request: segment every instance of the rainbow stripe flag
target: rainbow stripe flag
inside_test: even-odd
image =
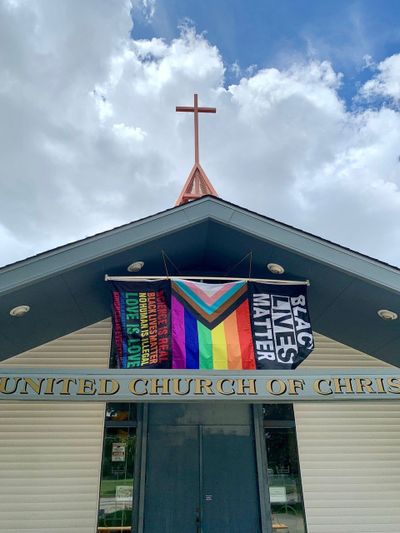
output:
[[[303,284],[296,286],[283,286],[251,281],[242,281],[214,284],[177,279],[129,282],[116,282],[112,283],[113,311],[113,331],[110,358],[111,367],[134,369],[159,368],[216,370],[279,369],[294,369],[310,354],[314,346],[312,330],[307,305],[307,287]]]
[[[238,282],[219,284],[209,284],[180,280],[172,283],[171,316],[172,338],[172,368],[177,369],[222,369],[233,370],[256,369],[252,337],[249,307],[246,282]]]

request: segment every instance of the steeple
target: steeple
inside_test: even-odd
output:
[[[198,116],[199,112],[208,113],[216,113],[216,108],[204,107],[198,107],[198,95],[194,94],[194,107],[180,106],[175,107],[177,112],[194,112],[194,131],[195,153],[195,162],[182,190],[176,202],[175,206],[181,205],[190,201],[209,194],[217,197],[218,195],[200,164],[199,159],[199,139]]]

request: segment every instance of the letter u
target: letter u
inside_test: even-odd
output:
[[[190,393],[192,378],[183,378],[185,379],[179,378],[174,378],[173,381],[173,390],[174,394],[181,395],[186,395]],[[186,387],[181,387],[182,382],[186,383]]]
[[[1,379],[0,377],[0,393],[3,394],[12,394],[16,392],[18,385],[18,384],[21,380],[21,378],[17,378],[15,377],[13,378],[14,382],[14,386],[11,390],[7,390],[7,385],[10,379],[11,378],[6,377],[2,377]]]

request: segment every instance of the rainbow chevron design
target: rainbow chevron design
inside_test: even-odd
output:
[[[199,321],[210,328],[217,326],[223,320],[243,301],[247,298],[247,283],[243,281],[220,284],[213,284],[181,280],[172,282],[172,292],[177,299],[196,316]]]
[[[172,283],[171,317],[172,327],[172,367],[176,369],[227,369],[232,370],[255,369],[255,361],[250,320],[249,304],[247,298],[247,282],[238,282],[219,284],[207,284],[180,280]]]

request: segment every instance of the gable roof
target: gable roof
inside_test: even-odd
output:
[[[0,360],[24,351],[103,319],[109,315],[109,292],[103,275],[127,275],[126,266],[135,260],[142,260],[146,263],[141,275],[165,275],[162,250],[179,270],[169,263],[169,274],[190,275],[217,275],[248,276],[249,264],[244,261],[230,272],[228,271],[252,250],[252,277],[273,278],[266,270],[266,263],[275,262],[285,266],[285,274],[278,279],[309,279],[311,283],[309,291],[309,304],[314,330],[394,365],[400,365],[400,321],[384,322],[375,314],[380,307],[400,311],[400,270],[394,267],[217,198],[207,196],[200,199],[4,267],[0,271]],[[9,317],[9,311],[13,306],[27,304],[31,306],[31,312],[21,319]]]

